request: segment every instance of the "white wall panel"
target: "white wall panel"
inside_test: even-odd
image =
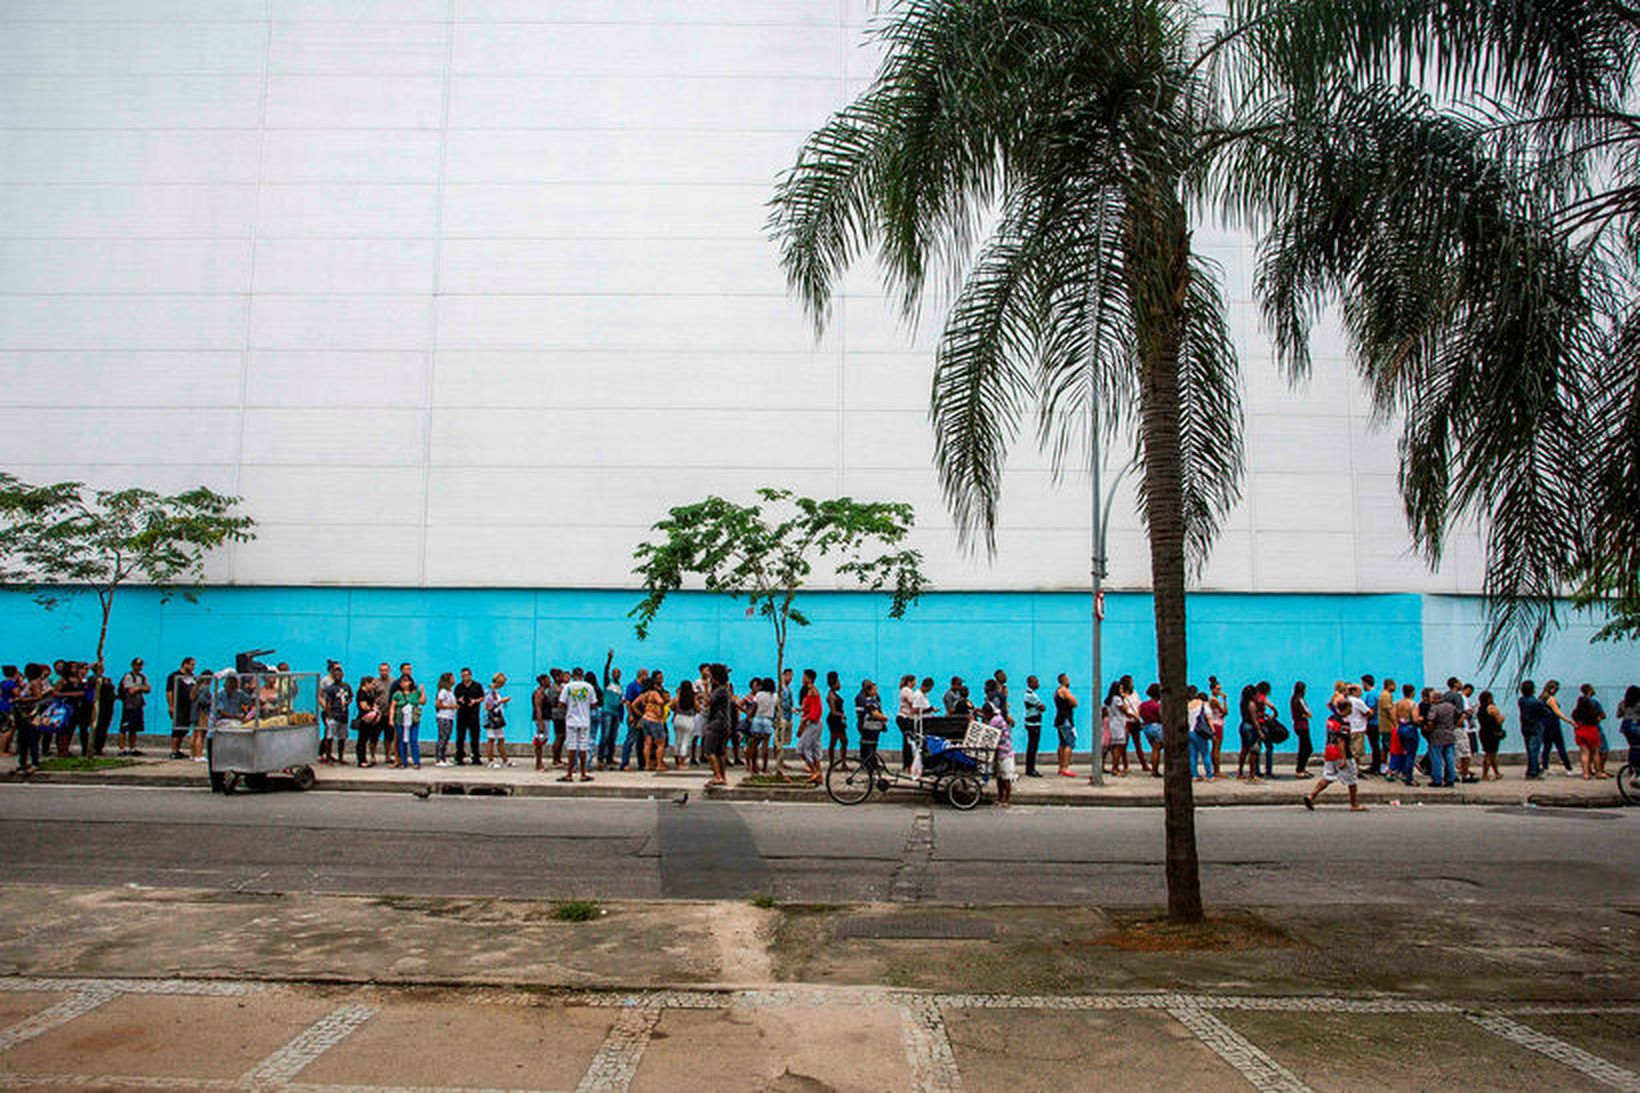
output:
[[[95,352],[0,352],[0,390],[6,391],[8,408],[61,407],[61,392],[71,392],[105,407],[174,407],[174,427],[193,427],[202,420],[195,408],[237,406],[240,387],[241,355],[238,351],[152,352],[102,350]],[[49,384],[41,384],[41,376],[49,377]]]
[[[434,186],[415,185],[293,184],[263,187],[258,218],[259,234],[269,237],[426,237],[432,235],[436,216],[437,192]]]
[[[776,78],[835,76],[842,32],[819,26],[699,26],[650,23],[563,24],[458,24],[454,47],[454,71],[460,74],[511,75],[515,74],[689,76],[755,75]]]
[[[71,456],[75,462],[90,464],[115,463],[146,464],[163,463],[184,465],[233,463],[237,459],[238,413],[229,410],[209,417],[205,428],[182,428],[183,420],[175,409],[94,406],[74,409],[32,408],[28,412],[7,415],[7,428],[0,430],[0,461],[6,464],[40,462],[43,456]],[[198,419],[197,411],[188,418]]]
[[[271,0],[274,22],[312,21],[323,22],[354,22],[369,21],[392,22],[437,22],[447,18],[449,0]]]
[[[473,237],[532,238],[636,238],[765,240],[767,187],[755,185],[560,185],[529,184],[493,185],[451,183],[444,188],[443,226],[446,238]]]
[[[311,526],[266,524],[259,527],[255,541],[234,547],[235,578],[250,583],[285,584],[354,584],[415,585],[420,575],[421,531],[418,527],[385,528],[377,524]]]
[[[589,349],[781,351],[801,347],[811,338],[797,306],[788,300],[768,297],[682,296],[643,297],[621,296],[554,297],[546,296],[452,296],[443,298],[439,312],[439,349],[494,349],[498,350]]]
[[[0,22],[42,20],[72,22],[102,22],[133,18],[136,7],[132,0],[8,0],[0,9]],[[262,21],[266,13],[266,0],[145,0],[140,9],[141,18],[157,21]]]
[[[0,182],[33,183],[255,183],[257,172],[257,133],[253,130],[163,130],[141,131],[107,130],[0,130]]]
[[[427,354],[412,352],[259,351],[249,354],[245,399],[248,407],[313,407],[356,406],[365,414],[381,408],[420,408],[425,405],[428,367]]]
[[[0,349],[37,350],[171,350],[235,348],[243,343],[246,304],[243,297],[213,296],[86,296],[0,296]]]
[[[175,75],[169,76],[0,76],[0,128],[117,128],[130,129],[255,128],[259,122],[262,80],[256,75]]]
[[[436,355],[433,400],[439,407],[594,408],[618,406],[670,413],[721,407],[727,403],[773,409],[835,409],[837,355],[797,352],[764,353],[668,351],[441,351]]]
[[[617,9],[606,0],[556,0],[548,9],[538,0],[455,0],[457,20],[468,22],[549,22],[559,23],[620,21],[650,23],[766,24],[833,25],[839,22],[838,0],[624,0]]]
[[[1260,530],[1255,533],[1255,576],[1260,589],[1302,591],[1333,589],[1353,589],[1356,585],[1354,536],[1348,531],[1272,531]]]
[[[296,466],[250,465],[242,467],[239,492],[262,524],[328,527],[333,525],[416,526],[418,531],[423,497],[423,475],[418,467]]]
[[[484,526],[569,527],[579,528],[617,526],[641,535],[672,506],[700,501],[710,494],[742,503],[755,503],[757,489],[775,484],[809,496],[833,496],[836,478],[830,469],[771,471],[761,468],[728,468],[714,473],[709,483],[693,468],[675,467],[608,468],[594,474],[568,473],[557,467],[433,467],[428,480],[428,522],[430,527],[464,527],[472,525],[481,506]],[[619,433],[610,434],[609,443],[619,443]],[[508,499],[495,505],[494,498]]]
[[[286,294],[318,293],[329,294],[375,293],[382,294],[429,294],[434,290],[436,244],[430,239],[262,239],[257,241],[254,288],[257,293]]]
[[[225,240],[203,239],[171,240],[149,239],[31,239],[0,240],[0,293],[218,293],[248,281],[251,245],[248,239]]]
[[[387,350],[427,348],[432,321],[433,302],[427,297],[350,295],[346,296],[260,296],[254,300],[251,313],[250,346],[257,349],[294,349]]]
[[[585,182],[690,184],[719,183],[755,183],[770,187],[778,172],[794,163],[802,135],[777,132],[701,132],[565,130],[452,130],[449,135],[446,170],[450,182]]]
[[[245,417],[244,460],[246,464],[331,465],[368,467],[417,465],[422,459],[425,411],[373,408],[363,412],[356,406],[340,407],[331,405],[309,408],[247,409]]]
[[[777,251],[769,243],[755,240],[699,241],[643,239],[557,240],[503,239],[445,241],[441,249],[441,288],[452,294],[548,294],[653,296],[663,294],[763,295],[787,299]]]
[[[72,75],[235,74],[260,73],[267,45],[265,25],[249,22],[180,23],[162,22],[97,23],[27,22],[11,24],[0,36],[0,71],[15,75]]]
[[[0,185],[0,237],[131,237],[241,238],[250,236],[256,208],[256,192],[254,186],[226,185],[216,186]]]
[[[843,103],[837,81],[829,78],[695,77],[683,79],[648,76],[458,76],[451,81],[450,126],[456,129],[604,128],[645,129],[675,133],[705,130],[784,130],[804,135],[807,131],[795,119],[824,117]]]
[[[304,129],[269,131],[263,137],[261,177],[267,183],[322,182],[432,183],[437,181],[440,143],[438,131],[396,131]]]
[[[275,22],[268,67],[273,73],[305,73],[409,75],[437,76],[443,71],[448,41],[447,26],[436,22]]]
[[[274,74],[268,78],[267,101],[267,125],[271,128],[303,128],[424,129],[439,127],[442,117],[442,86],[439,78],[408,76],[355,76]]]

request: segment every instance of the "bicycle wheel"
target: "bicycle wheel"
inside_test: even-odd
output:
[[[1640,767],[1633,765],[1625,765],[1618,773],[1617,781],[1620,794],[1625,803],[1631,805],[1640,804]]]
[[[979,779],[971,775],[963,774],[953,778],[945,785],[945,796],[950,805],[961,812],[971,810],[978,805],[983,795],[983,786]]]
[[[842,805],[854,805],[863,802],[871,794],[875,780],[875,772],[871,764],[861,762],[845,770],[837,762],[828,767],[825,783],[826,792],[833,801]]]

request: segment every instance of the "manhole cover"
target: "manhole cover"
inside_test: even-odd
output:
[[[994,923],[985,919],[934,916],[901,916],[883,917],[857,916],[843,919],[837,924],[834,934],[835,938],[883,939],[972,940],[995,940],[997,931]]]

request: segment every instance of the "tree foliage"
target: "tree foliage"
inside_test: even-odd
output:
[[[861,502],[848,497],[822,500],[794,496],[790,490],[758,489],[759,504],[741,505],[716,496],[674,508],[651,528],[660,538],[640,544],[634,552],[637,572],[648,594],[632,611],[639,639],[645,638],[666,597],[694,577],[708,590],[744,600],[772,624],[782,651],[790,624],[808,626],[808,618],[793,605],[820,558],[838,559],[833,569],[868,590],[890,592],[890,617],[901,618],[924,588],[920,552],[901,547],[915,522],[914,512],[907,503]]]
[[[75,481],[36,486],[0,472],[0,582],[32,588],[42,605],[55,605],[69,586],[87,586],[97,595],[102,615],[96,658],[100,663],[115,594],[121,586],[133,581],[165,589],[198,581],[206,555],[226,542],[244,542],[254,537],[254,519],[235,511],[240,500],[202,487],[169,496],[148,489],[92,490]]]

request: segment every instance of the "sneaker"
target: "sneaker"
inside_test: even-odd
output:
[[[174,751],[169,754],[169,759],[173,760],[181,760],[187,758],[184,754],[178,751]]]
[[[131,756],[143,756],[145,753],[140,749],[131,749],[128,754]]]
[[[207,757],[202,755],[192,757],[191,761],[197,763],[202,763],[207,762]]]

